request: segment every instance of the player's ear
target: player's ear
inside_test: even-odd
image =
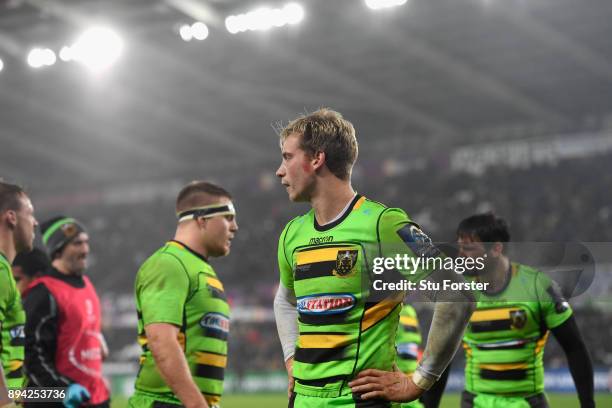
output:
[[[200,229],[206,229],[207,219],[203,217],[197,217],[196,220],[197,224]]]
[[[6,223],[10,229],[12,229],[16,228],[17,224],[17,215],[16,211],[12,210],[7,210],[0,216],[2,220],[2,221]]]
[[[492,256],[496,257],[496,258],[501,256],[503,253],[503,247],[504,249],[503,243],[499,242],[494,242],[491,247],[490,253],[491,251]]]
[[[319,151],[313,155],[311,162],[314,169],[314,170],[318,170],[320,168],[325,164],[326,160],[325,152]]]

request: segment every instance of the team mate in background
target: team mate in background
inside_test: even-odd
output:
[[[24,384],[23,368],[24,352],[23,348],[25,316],[22,306],[20,294],[16,287],[11,268],[11,263],[18,253],[32,250],[37,222],[34,216],[34,211],[30,200],[21,187],[0,181],[0,364],[0,407],[12,405],[7,393],[7,388],[21,388]]]
[[[417,313],[414,307],[408,303],[404,303],[400,315],[396,343],[397,354],[396,363],[399,370],[407,375],[411,375],[416,370],[421,352],[421,344],[422,340]],[[416,400],[411,402],[402,404],[400,408],[422,408],[423,404],[420,401]]]
[[[169,241],[144,262],[137,274],[135,285],[135,291],[138,319],[139,342],[142,346],[139,370],[135,385],[135,394],[130,398],[129,406],[136,408],[156,408],[184,406],[188,408],[218,407],[223,389],[224,370],[227,362],[227,344],[230,312],[223,286],[209,262],[209,258],[229,255],[232,238],[238,229],[230,194],[222,188],[211,183],[196,181],[185,186],[178,195],[176,205],[178,224],[174,239]]]
[[[101,310],[98,296],[88,277],[83,275],[88,265],[89,247],[89,236],[82,225],[73,218],[58,216],[47,221],[41,225],[42,239],[53,265],[46,274],[33,280],[24,293],[24,306],[27,316],[26,328],[25,365],[29,386],[44,387],[67,387],[64,403],[45,403],[50,407],[109,407],[109,388],[102,374],[102,362],[107,352],[101,330]],[[31,402],[24,405],[38,408],[40,404]]]
[[[319,407],[389,407],[392,400],[406,402],[416,399],[437,380],[457,349],[464,329],[474,306],[469,293],[440,294],[439,298],[456,302],[436,304],[430,337],[421,362],[411,378],[392,369],[396,357],[395,342],[399,314],[404,293],[397,292],[384,296],[361,286],[371,278],[365,261],[378,256],[393,257],[398,251],[415,256],[438,256],[439,252],[424,233],[400,209],[390,208],[357,194],[351,186],[351,171],[357,156],[357,143],[353,126],[338,113],[328,109],[321,109],[311,114],[295,119],[282,130],[280,137],[282,162],[276,173],[292,201],[309,202],[312,208],[309,212],[289,222],[280,236],[278,251],[280,283],[274,302],[275,316],[289,378],[290,406],[314,408]],[[405,277],[411,280],[422,279],[429,271],[420,271],[414,275],[407,273]],[[451,271],[445,279],[461,282],[462,277]],[[435,281],[445,274],[436,272],[430,276]]]
[[[465,390],[462,395],[461,408],[525,407],[549,407],[544,391],[544,378],[543,353],[548,336],[551,331],[566,354],[570,371],[575,383],[581,408],[594,407],[594,394],[593,371],[589,354],[576,324],[571,307],[563,297],[557,285],[545,274],[531,267],[510,261],[504,252],[510,237],[507,222],[491,213],[472,215],[461,221],[457,229],[458,255],[467,258],[486,257],[485,269],[467,272],[473,279],[490,283],[489,290],[482,292],[463,339],[466,360],[465,373]],[[427,407],[436,407],[444,387],[436,387],[429,392],[429,401],[436,401]]]
[[[46,253],[38,248],[34,248],[32,251],[19,253],[15,258],[12,266],[14,278],[16,282],[17,288],[22,295],[23,293],[34,279],[46,273],[51,267],[50,261]]]

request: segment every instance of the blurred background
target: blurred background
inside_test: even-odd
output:
[[[595,283],[584,293],[571,299],[597,371],[596,389],[605,393],[612,385],[612,204],[612,2],[605,0],[306,0],[296,2],[231,0],[3,0],[0,9],[0,177],[28,188],[40,222],[59,213],[76,217],[88,227],[92,246],[90,273],[103,302],[104,330],[112,353],[106,367],[117,395],[130,395],[138,358],[133,282],[140,263],[175,233],[174,200],[181,186],[192,179],[207,179],[223,185],[235,196],[240,230],[229,257],[212,261],[229,294],[233,308],[228,393],[284,390],[286,378],[271,307],[278,279],[275,245],[285,223],[308,207],[290,203],[274,174],[280,162],[277,129],[298,115],[326,106],[339,111],[356,126],[361,151],[352,182],[360,193],[391,206],[402,207],[437,242],[453,240],[456,223],[475,212],[493,210],[508,219],[514,241],[585,242],[595,255]],[[545,355],[549,391],[574,391],[562,350],[551,340]],[[422,331],[427,332],[432,306],[419,302]],[[451,376],[450,388],[461,389],[461,372]]]

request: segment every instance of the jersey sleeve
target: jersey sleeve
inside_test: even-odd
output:
[[[440,252],[430,239],[421,229],[417,224],[413,222],[403,210],[396,208],[388,208],[381,216],[378,223],[377,230],[381,256],[385,258],[396,258],[397,254],[402,258],[405,254],[416,262],[418,258],[436,257],[441,256]],[[411,260],[405,264],[406,267],[398,269],[398,272],[411,281],[418,281],[425,278],[433,271],[426,268],[424,262],[416,263]]]
[[[13,303],[15,295],[15,290],[16,290],[13,277],[12,277],[10,269],[4,264],[0,263],[0,326],[5,321],[7,312]]]
[[[169,323],[180,327],[183,323],[183,314],[184,304],[189,292],[189,279],[183,266],[179,260],[168,254],[161,254],[146,263],[139,272],[137,286],[137,296],[141,307],[142,319],[144,326],[153,323]]]
[[[560,288],[556,282],[540,271],[537,276],[537,285],[538,297],[542,313],[542,317],[547,327],[550,329],[557,327],[566,321],[573,313],[570,305],[564,297]]]
[[[294,279],[293,270],[290,263],[289,258],[290,255],[287,254],[286,249],[285,243],[288,231],[292,223],[289,223],[285,228],[282,233],[279,239],[278,248],[278,264],[280,276],[280,281],[287,289],[294,290]]]

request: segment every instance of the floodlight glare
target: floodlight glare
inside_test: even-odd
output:
[[[225,24],[226,28],[231,34],[235,34],[239,32],[238,17],[233,15],[228,17],[225,20]]]
[[[407,1],[408,0],[365,0],[366,5],[372,10],[376,10],[393,7],[404,5]]]
[[[41,51],[41,59],[43,63],[43,65],[48,66],[54,65],[57,60],[56,55],[51,49],[45,49]]]
[[[302,21],[304,15],[304,11],[302,7],[298,4],[294,3],[290,3],[285,6],[282,10],[285,15],[285,18],[288,24],[296,24]]]
[[[179,30],[179,33],[182,39],[187,42],[191,40],[193,37],[192,29],[191,26],[187,25],[182,25]]]
[[[209,33],[208,27],[203,23],[201,22],[195,22],[191,27],[191,33],[194,39],[199,40],[204,40],[208,37]]]
[[[39,68],[43,66],[40,56],[40,49],[36,48],[31,50],[28,54],[27,59],[27,63],[33,68]]]
[[[246,13],[227,17],[225,21],[226,29],[233,34],[249,30],[254,31],[263,31],[268,30],[273,27],[281,27],[290,24],[298,24],[304,17],[304,10],[299,4],[293,3],[289,3],[281,9],[260,8]]]
[[[4,67],[4,64],[1,58],[0,61],[0,71],[2,71]]]
[[[71,61],[73,58],[73,52],[70,46],[64,46],[60,49],[59,56],[59,57],[62,61],[67,62]]]
[[[56,61],[56,57],[55,53],[51,50],[47,48],[43,49],[38,48],[34,48],[28,53],[27,60],[28,65],[34,68],[40,68],[44,66],[49,66],[53,65]]]
[[[117,61],[121,54],[123,49],[123,42],[117,33],[106,27],[93,27],[84,32],[71,47],[73,54],[73,59],[81,63],[93,71],[98,72],[104,70]]]

